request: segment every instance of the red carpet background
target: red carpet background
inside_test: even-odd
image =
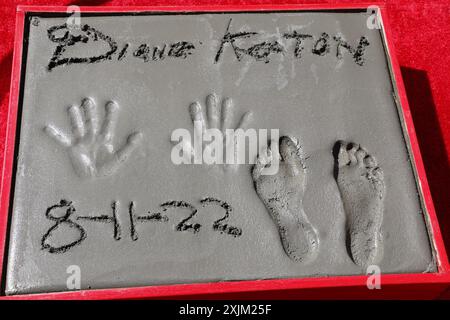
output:
[[[386,5],[392,30],[392,38],[396,47],[396,54],[401,66],[408,97],[431,190],[448,253],[450,250],[450,102],[450,0],[418,1],[396,1],[377,1]],[[69,1],[58,0],[52,1],[22,1],[0,0],[0,132],[0,168],[2,168],[10,81],[15,21],[15,9],[17,5],[115,5],[207,5],[254,4],[335,3],[357,3],[357,1],[298,1],[288,0],[284,1],[246,0],[211,1],[187,0],[121,1],[117,0]]]

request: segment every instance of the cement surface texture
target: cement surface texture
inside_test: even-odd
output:
[[[367,265],[373,263],[384,273],[417,273],[435,271],[435,264],[412,168],[393,95],[393,89],[380,30],[367,28],[367,13],[292,12],[288,13],[247,13],[81,16],[81,28],[70,29],[60,17],[30,17],[25,66],[25,76],[7,268],[6,294],[66,291],[80,285],[81,289],[108,288],[184,283],[365,274]],[[169,140],[173,131],[180,128],[193,132],[193,120],[217,122],[214,112],[229,107],[226,118],[231,129],[247,119],[246,128],[279,130],[281,141],[282,171],[271,181],[261,180],[250,163],[230,169],[220,164],[175,165],[170,158],[174,144]],[[332,153],[338,140],[345,142],[345,155]],[[369,163],[367,169],[352,172],[350,162],[356,166]],[[273,206],[270,197],[271,192],[282,195]],[[363,177],[378,183],[374,192]]]

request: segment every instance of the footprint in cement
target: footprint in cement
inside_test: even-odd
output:
[[[358,265],[365,268],[380,259],[382,254],[382,245],[381,228],[383,217],[383,206],[385,190],[383,171],[377,165],[376,159],[364,149],[357,144],[338,141],[335,146],[334,150],[335,160],[335,174],[339,190],[342,198],[347,221],[347,248],[354,262]]]
[[[293,260],[303,262],[311,261],[316,257],[319,246],[319,238],[316,230],[309,221],[304,211],[302,202],[306,185],[307,170],[306,169],[304,156],[301,147],[295,138],[287,136],[282,136],[279,142],[279,155],[278,148],[273,148],[273,142],[266,152],[261,152],[258,156],[255,166],[253,168],[252,175],[257,193],[265,205],[276,225],[286,254]],[[279,170],[274,174],[263,174],[264,168],[273,164],[274,161],[279,161]]]

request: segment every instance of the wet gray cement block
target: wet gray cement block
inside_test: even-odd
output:
[[[435,264],[414,178],[393,95],[393,90],[380,31],[366,27],[367,13],[236,13],[82,17],[81,41],[77,41],[51,62],[55,49],[65,40],[67,29],[50,28],[65,24],[65,18],[45,17],[32,18],[29,28],[21,124],[7,267],[6,294],[67,290],[67,281],[73,266],[79,266],[82,289],[235,280],[366,274],[366,270],[353,261],[346,247],[346,215],[340,191],[333,175],[335,159],[331,151],[337,140],[356,141],[375,157],[384,174],[385,195],[382,227],[382,257],[378,264],[383,273],[409,273],[435,270]],[[321,242],[313,261],[297,261],[286,254],[276,225],[255,190],[250,164],[241,165],[235,170],[224,170],[222,165],[174,165],[171,160],[171,132],[178,128],[193,129],[188,106],[198,100],[205,108],[205,97],[214,92],[219,99],[230,97],[234,103],[233,126],[247,110],[254,112],[250,128],[280,129],[280,134],[296,137],[302,146],[308,178],[303,199],[303,209]],[[129,147],[127,160],[102,170],[95,167],[79,168],[81,154],[54,141],[49,125],[71,136],[68,106],[80,104],[87,96],[97,107],[100,122],[104,120],[107,102],[115,101],[117,124],[113,139],[114,148]],[[221,222],[236,232],[220,232],[212,227],[226,212],[217,202],[201,202],[209,196],[224,201],[233,209],[227,219]],[[363,35],[369,43],[362,54],[340,47],[341,56],[337,55],[339,35],[355,49]],[[257,32],[236,40],[237,54],[228,42],[219,50],[228,25],[230,33]],[[304,39],[296,58],[294,51],[297,43],[283,35],[295,31],[313,36]],[[152,60],[153,47],[165,45],[167,54],[163,60]],[[114,43],[118,46],[108,60],[94,62],[90,59],[114,49]],[[323,33],[327,33],[330,39],[318,42]],[[195,209],[196,215],[182,223]],[[134,216],[134,228],[130,218],[130,209]],[[149,44],[148,57],[145,48],[141,44]]]

